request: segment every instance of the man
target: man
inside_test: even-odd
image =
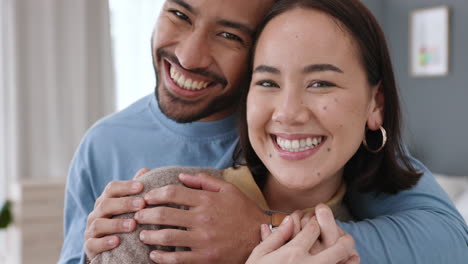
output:
[[[145,205],[144,200],[125,197],[142,191],[142,186],[130,180],[129,176],[142,167],[154,168],[173,165],[211,167],[219,169],[229,167],[237,139],[235,124],[235,107],[238,102],[240,87],[246,83],[249,54],[256,27],[274,0],[167,0],[155,29],[152,42],[153,58],[157,79],[156,96],[145,97],[127,109],[101,121],[88,131],[75,155],[67,184],[65,211],[65,238],[60,263],[81,263],[85,260],[84,244],[89,257],[117,246],[119,242],[113,234],[135,230],[135,220],[108,219],[113,215],[141,210]],[[392,196],[375,197],[350,191],[351,210],[358,219],[376,218],[355,223],[340,223],[341,227],[356,240],[357,248],[363,263],[462,263],[467,256],[467,228],[444,192],[439,188],[430,174],[421,164],[415,161],[414,165],[426,173],[414,189]],[[156,258],[163,263],[240,263],[259,241],[259,226],[269,221],[269,217],[235,187],[206,177],[195,177],[191,180],[198,183],[201,190],[170,186],[153,193],[153,202],[189,205],[191,210],[185,211],[163,207],[154,208],[146,215],[140,216],[139,222],[189,227],[189,231],[173,230],[144,234],[143,243],[190,247],[193,251],[160,253]]]

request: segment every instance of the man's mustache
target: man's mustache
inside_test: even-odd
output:
[[[223,87],[223,88],[227,86],[228,82],[226,79],[219,75],[208,70],[201,68],[190,69],[190,70],[186,69],[182,66],[181,65],[177,57],[173,54],[161,48],[156,51],[156,53],[158,58],[164,58],[168,60],[182,68],[187,71],[196,74],[201,75],[214,80],[216,82],[220,83]]]

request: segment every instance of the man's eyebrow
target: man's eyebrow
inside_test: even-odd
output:
[[[280,70],[274,67],[263,65],[258,65],[253,71],[253,73],[268,73],[279,74],[281,73]]]
[[[196,15],[197,13],[197,11],[189,4],[183,0],[168,0],[174,3],[179,5],[187,10],[192,13]]]
[[[329,64],[312,64],[303,68],[303,73],[317,72],[322,71],[332,71],[340,73],[344,73],[341,69],[333,65]]]
[[[255,31],[253,29],[246,25],[241,23],[223,19],[221,19],[217,21],[217,24],[234,29],[239,30],[250,36],[253,36]]]

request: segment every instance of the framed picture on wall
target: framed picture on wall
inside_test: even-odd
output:
[[[434,76],[443,76],[448,74],[449,68],[449,18],[450,14],[448,6],[439,6],[435,7],[419,9],[412,12],[409,19],[410,33],[410,74],[415,77]]]

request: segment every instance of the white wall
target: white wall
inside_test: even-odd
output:
[[[5,175],[5,164],[6,166],[5,157],[5,152],[6,148],[5,143],[6,135],[5,131],[6,127],[5,120],[6,112],[5,105],[6,101],[5,96],[5,79],[4,74],[5,68],[3,64],[5,59],[4,56],[4,30],[5,10],[3,0],[0,3],[0,207],[2,206],[2,202],[5,198],[6,189],[5,184],[6,184]]]
[[[111,12],[112,33],[116,79],[117,96],[116,97],[117,110],[123,109],[140,98],[153,92],[155,85],[155,76],[152,62],[150,41],[154,25],[165,0],[140,0],[136,1],[124,0],[109,0]]]
[[[23,206],[26,192],[15,192],[10,186],[22,191],[26,186],[40,182],[37,193],[41,193],[42,187],[55,183],[63,187],[67,174],[70,160],[85,131],[98,119],[114,111],[115,105],[109,13],[108,0],[1,0],[0,31],[3,35],[0,47],[1,64],[0,73],[0,158],[0,191],[7,188],[7,196],[14,200],[15,222],[7,243],[0,240],[0,247],[8,250],[9,258],[6,263],[22,263],[21,259],[41,263],[51,263],[50,259],[58,259],[58,249],[60,245],[40,250],[28,243],[47,236],[51,233],[59,235],[62,229],[61,216],[53,226],[56,230],[45,229],[33,222],[21,224],[27,217],[28,206]],[[57,193],[40,203],[47,205],[54,203],[63,204],[63,191]],[[59,215],[62,209],[59,205],[54,209]],[[38,256],[33,250],[39,250],[44,257]],[[22,233],[25,226],[33,230]],[[40,200],[33,197],[28,197],[32,200]]]
[[[16,129],[10,139],[18,145],[10,148],[18,152],[12,158],[16,160],[16,165],[12,165],[14,172],[9,174],[18,179],[45,178],[65,178],[68,170],[69,162],[77,145],[87,128],[99,118],[113,111],[114,107],[114,92],[110,42],[108,9],[107,1],[73,0],[10,0],[13,10],[13,38],[15,48],[8,63],[12,65],[13,81],[6,89],[16,95],[10,100],[12,113],[17,116],[7,124]]]

